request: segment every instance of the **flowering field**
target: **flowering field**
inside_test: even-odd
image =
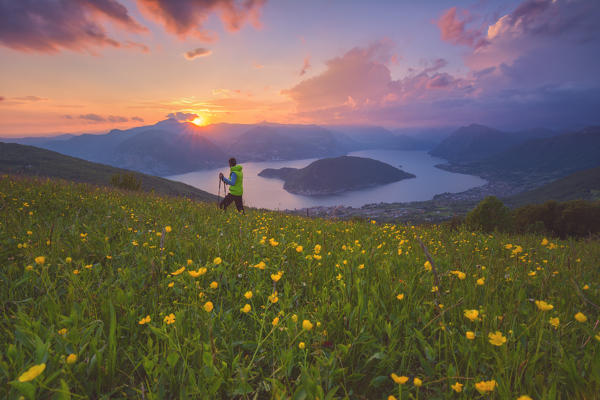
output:
[[[600,243],[596,241],[562,241],[536,236],[487,235],[441,228],[386,225],[364,222],[336,222],[249,210],[245,216],[218,210],[215,205],[50,181],[17,180],[0,177],[0,293],[2,308],[0,323],[0,398],[220,398],[419,399],[600,399]],[[432,257],[429,261],[420,241]]]

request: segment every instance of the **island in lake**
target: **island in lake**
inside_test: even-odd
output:
[[[415,175],[408,173],[383,162],[367,158],[347,156],[328,158],[315,161],[301,169],[287,167],[278,169],[266,168],[257,175],[268,178],[276,178],[284,180],[284,189],[290,193],[313,196],[318,195],[328,195],[380,185],[415,177]]]

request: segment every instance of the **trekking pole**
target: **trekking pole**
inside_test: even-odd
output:
[[[218,192],[217,203],[217,207],[220,208],[220,198],[221,184],[221,180],[219,177],[219,185]]]

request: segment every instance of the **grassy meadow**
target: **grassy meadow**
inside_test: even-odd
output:
[[[50,180],[27,180],[0,176],[0,398],[56,399],[110,398],[375,399],[600,399],[600,242],[596,240],[561,241],[539,236],[489,235],[435,226],[408,226],[355,221],[332,221],[250,210],[244,216],[231,209],[226,214],[211,204]],[[430,263],[418,240],[425,245],[434,264]]]

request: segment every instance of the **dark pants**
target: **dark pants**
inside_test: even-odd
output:
[[[237,196],[230,193],[225,196],[225,198],[220,202],[219,207],[224,209],[225,211],[229,205],[233,202],[235,202],[236,207],[238,211],[244,212],[242,197],[243,196]]]

